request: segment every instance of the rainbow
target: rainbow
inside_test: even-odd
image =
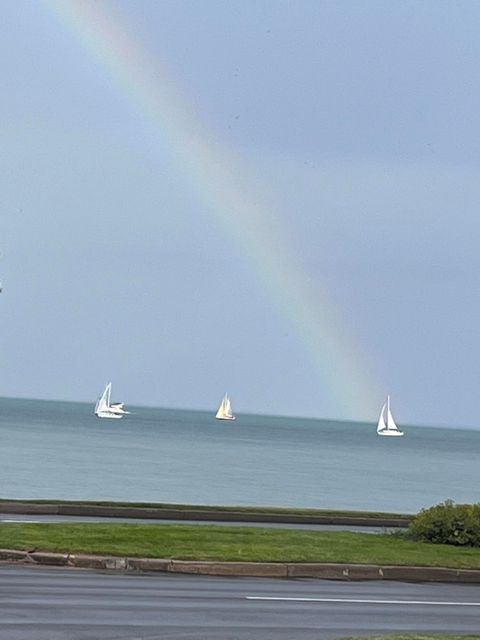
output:
[[[258,195],[249,193],[242,182],[240,161],[214,138],[188,109],[162,65],[130,32],[125,22],[102,3],[89,0],[44,0],[45,4],[63,26],[71,32],[104,71],[114,77],[142,118],[147,119],[162,140],[178,158],[207,205],[215,221],[234,242],[253,267],[272,299],[300,336],[319,374],[319,395],[325,408],[334,417],[357,419],[370,419],[378,404],[379,394],[370,377],[371,367],[354,338],[343,324],[327,293],[317,281],[313,286],[308,275],[301,269],[280,216],[268,207],[258,204]]]

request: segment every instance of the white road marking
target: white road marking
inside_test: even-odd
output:
[[[333,603],[347,603],[370,604],[408,605],[450,606],[467,606],[480,607],[480,602],[460,602],[438,601],[393,600],[354,599],[334,598],[323,598],[301,597],[287,597],[265,596],[246,596],[246,600],[269,601],[306,602]]]

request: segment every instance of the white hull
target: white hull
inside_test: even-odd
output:
[[[380,431],[379,430],[378,435],[383,436],[389,436],[396,437],[403,436],[404,434],[404,432],[393,430],[383,430],[385,431]]]
[[[220,417],[216,416],[217,421],[218,420],[235,421],[236,419],[236,417],[234,416],[230,416],[232,417],[226,416]]]
[[[121,419],[123,415],[115,413],[114,413],[107,411],[99,411],[101,412],[96,412],[96,417],[100,418],[117,419]]]

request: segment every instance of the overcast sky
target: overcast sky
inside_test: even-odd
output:
[[[158,78],[158,91],[166,81],[192,116],[190,134],[219,150],[229,171],[246,171],[239,192],[247,202],[261,201],[266,218],[285,243],[272,243],[274,257],[293,278],[290,289],[272,285],[261,262],[266,232],[249,223],[250,252],[240,221],[229,222],[229,203],[207,196],[208,187],[175,146],[174,136],[187,133],[149,116],[141,101],[61,18],[53,3],[20,1],[2,2],[0,25],[0,212],[0,276],[4,290],[0,297],[0,395],[93,401],[107,381],[113,381],[116,398],[130,404],[213,409],[228,389],[236,411],[374,420],[388,391],[399,423],[476,426],[476,402],[480,380],[479,286],[480,120],[480,3],[464,1],[223,1],[145,0],[91,3],[125,29],[145,59],[167,71]],[[291,306],[293,287],[322,291],[315,304],[333,309],[337,334],[332,343],[327,321],[318,323],[318,334],[305,336],[304,314]],[[338,374],[334,358],[343,336],[347,345],[347,373]],[[353,401],[350,387],[364,383],[369,393],[362,402]]]

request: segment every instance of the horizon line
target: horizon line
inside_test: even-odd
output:
[[[235,415],[252,416],[258,416],[272,418],[293,419],[324,422],[328,422],[345,423],[363,425],[370,425],[375,424],[376,418],[371,421],[312,416],[303,416],[296,414],[279,414],[261,413],[249,411],[236,411]],[[39,398],[20,396],[0,396],[0,401],[5,400],[23,400],[37,402],[49,402],[94,405],[94,401],[51,398]],[[444,429],[475,431],[480,431],[479,427],[471,425],[455,426],[443,423],[434,425],[423,423],[400,423],[405,427],[411,428]],[[128,406],[138,408],[193,412],[212,413],[213,416],[216,409],[200,408],[193,408],[173,406],[165,406],[133,403]]]

